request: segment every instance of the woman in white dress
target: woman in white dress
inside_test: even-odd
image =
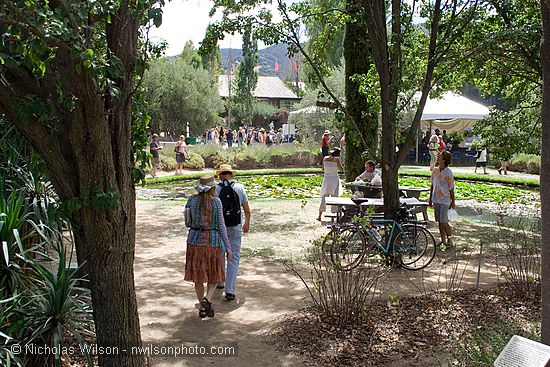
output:
[[[321,221],[321,217],[326,208],[325,198],[328,196],[339,196],[343,191],[338,174],[338,172],[342,172],[344,168],[340,160],[340,148],[335,147],[328,156],[324,157],[321,165],[324,176],[321,188],[321,201],[319,209],[319,214],[316,220]]]

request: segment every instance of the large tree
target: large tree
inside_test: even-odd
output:
[[[378,117],[380,108],[374,99],[368,98],[368,94],[363,85],[364,76],[374,73],[370,43],[365,35],[368,31],[361,15],[361,2],[356,0],[309,0],[307,9],[302,8],[301,14],[309,39],[304,48],[315,61],[317,71],[325,76],[330,75],[339,67],[343,59],[345,67],[345,109],[348,114],[343,116],[339,125],[346,138],[346,149],[345,162],[346,180],[353,181],[364,169],[364,159],[376,159],[378,142],[378,130],[379,124]],[[312,68],[308,66],[308,78],[312,83],[317,84],[319,79]]]
[[[345,160],[347,181],[353,181],[364,169],[364,162],[365,158],[375,159],[377,154],[379,122],[378,118],[380,107],[372,98],[368,98],[368,94],[362,86],[362,77],[374,71],[370,42],[366,36],[367,28],[359,12],[361,5],[359,0],[346,0],[346,10],[349,15],[345,28],[345,35],[343,44],[345,63],[345,82],[346,106],[348,113],[356,123],[356,129],[349,119],[345,120],[343,129],[346,139],[346,151]]]
[[[541,339],[543,343],[550,345],[550,0],[541,0],[541,9],[543,29],[543,36],[541,46],[541,55],[543,75],[543,95],[541,115],[542,125],[542,134],[541,171],[540,175],[541,187],[541,208],[542,222],[541,226],[542,236],[542,283],[541,287],[542,291],[542,334]]]
[[[145,356],[122,351],[141,344],[133,271],[135,244],[135,193],[132,172],[135,167],[132,135],[143,133],[145,120],[132,122],[132,100],[136,93],[136,74],[142,72],[145,61],[141,50],[150,48],[140,36],[140,30],[153,16],[159,24],[161,11],[152,7],[155,1],[97,1],[89,2],[0,0],[0,110],[34,147],[47,166],[59,195],[71,220],[79,263],[86,263],[92,296],[97,342],[100,347],[119,346],[122,353],[98,354],[99,366],[145,366]],[[142,146],[136,146],[135,151],[141,150]]]
[[[376,71],[376,81],[366,77],[366,85],[380,102],[382,134],[381,149],[381,157],[385,216],[390,216],[399,205],[398,188],[398,172],[417,136],[424,107],[428,96],[435,86],[443,90],[455,81],[454,69],[464,50],[458,47],[465,29],[469,27],[476,10],[476,1],[448,0],[450,1],[435,0],[421,3],[418,14],[414,2],[410,6],[406,1],[394,0],[388,2],[384,0],[362,0],[362,11]],[[404,142],[398,152],[396,148],[397,128],[403,117],[402,111],[413,106],[414,116],[410,122]],[[413,20],[419,14],[426,20],[424,26],[417,25]]]

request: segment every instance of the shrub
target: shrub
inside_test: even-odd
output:
[[[495,243],[496,248],[499,252],[496,265],[504,278],[508,282],[521,291],[528,292],[533,286],[541,281],[541,244],[540,229],[537,224],[533,224],[522,218],[512,224],[510,232],[502,227],[498,232]]]
[[[342,326],[347,325],[358,325],[368,320],[370,307],[378,300],[380,284],[385,278],[388,269],[380,267],[374,269],[360,266],[348,271],[341,271],[334,266],[331,260],[327,258],[326,250],[323,246],[324,239],[320,238],[314,242],[308,253],[307,261],[310,268],[309,275],[305,275],[291,263],[285,263],[286,268],[302,281],[309,293],[313,308],[329,323]]]
[[[176,160],[174,156],[169,156],[162,154],[160,155],[161,161],[161,169],[165,171],[171,171],[176,169],[177,168],[177,164]]]
[[[508,169],[514,171],[525,172],[533,174],[540,174],[541,157],[537,155],[517,154],[510,161],[510,165]]]
[[[273,168],[294,167],[298,166],[300,167],[315,166],[320,160],[317,146],[311,145],[296,144],[288,144],[274,145],[270,147],[260,144],[254,144],[247,146],[227,148],[223,148],[217,145],[204,145],[194,146],[191,148],[193,152],[201,155],[204,160],[205,167],[216,168],[223,163],[231,164],[238,169]]]
[[[205,168],[205,164],[204,160],[200,154],[192,152],[188,152],[186,162],[185,160],[184,167],[187,169],[200,169],[198,170]]]

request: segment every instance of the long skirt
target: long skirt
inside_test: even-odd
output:
[[[343,190],[338,174],[325,174],[322,184],[320,193],[321,197],[321,201],[319,209],[321,211],[325,211],[326,207],[325,198],[328,196],[340,196]]]
[[[222,267],[222,249],[218,246],[206,246],[187,244],[185,274],[184,280],[196,283],[220,283],[225,281],[225,274]]]

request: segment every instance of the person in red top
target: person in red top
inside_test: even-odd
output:
[[[329,145],[330,141],[332,138],[331,133],[329,130],[325,130],[322,140],[322,158],[329,155]]]
[[[440,133],[439,129],[437,129],[435,130],[437,137],[438,135],[438,144],[437,151],[438,155],[442,153],[445,149],[446,148],[446,144],[443,138]]]

